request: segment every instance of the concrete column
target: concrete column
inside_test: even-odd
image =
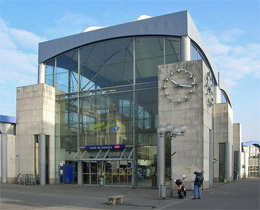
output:
[[[209,132],[209,186],[212,187],[214,180],[214,161],[213,163],[214,159],[214,149],[213,134],[212,129],[210,129]]]
[[[1,135],[1,182],[3,183],[7,183],[7,134],[3,133]]]
[[[174,177],[173,162],[173,158],[174,148],[173,139],[171,139],[171,160],[170,165],[171,163],[170,172],[170,179],[171,177],[170,184],[170,197],[172,197],[173,199],[174,195],[173,187],[174,183],[173,178]]]
[[[187,36],[182,36],[181,39],[181,62],[188,61],[192,60],[191,59],[191,47],[190,38]]]
[[[258,154],[258,177],[260,177],[260,154]]]
[[[77,162],[78,166],[78,185],[83,185],[83,176],[82,178],[83,174],[83,166],[82,161],[79,161]]]
[[[40,185],[46,185],[46,135],[44,134],[40,134],[38,138],[39,144],[39,166],[40,172],[39,170],[40,176]]]
[[[158,189],[160,186],[165,184],[165,134],[157,134],[157,183]]]
[[[230,166],[231,168],[230,163],[230,143],[226,142],[225,145],[225,178],[226,182],[230,182]]]
[[[241,171],[241,151],[238,151],[237,156],[237,162],[238,168],[237,166],[238,172],[238,179],[242,178],[240,177]]]
[[[45,76],[46,68],[45,64],[41,63],[38,65],[38,84],[44,83],[45,85]]]

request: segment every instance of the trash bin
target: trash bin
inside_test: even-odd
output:
[[[102,187],[103,187],[104,183],[104,181],[102,177],[100,177],[100,179],[99,186]]]
[[[157,177],[158,176],[154,175],[152,177],[152,187],[157,187]]]

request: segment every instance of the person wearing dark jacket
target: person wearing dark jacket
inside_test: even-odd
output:
[[[194,182],[194,198],[192,199],[201,199],[201,187],[203,183],[204,178],[203,175],[203,171],[199,172],[194,172],[194,173],[196,176]],[[197,195],[198,192],[198,197]]]

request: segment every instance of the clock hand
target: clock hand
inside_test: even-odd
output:
[[[179,85],[176,81],[172,80],[170,81],[177,85],[179,86]]]
[[[191,88],[193,86],[187,85],[183,85],[179,84],[180,87]]]

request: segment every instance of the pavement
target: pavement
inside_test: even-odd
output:
[[[178,199],[177,192],[174,192],[174,197],[170,198],[170,193],[167,189],[167,196],[164,200],[159,198],[159,191],[156,189],[152,189],[117,187],[103,186],[105,187],[93,186],[63,185],[29,186],[10,184],[0,184],[0,209],[3,210],[12,209],[35,210],[64,210],[69,209],[73,210],[94,209],[260,209],[259,195],[260,187],[260,179],[248,179],[244,180],[239,180],[225,184],[214,184],[213,187],[202,192],[202,199],[193,200],[193,192],[189,190],[185,199]],[[114,195],[118,195],[116,194],[124,195],[124,200],[122,205],[108,205],[108,201],[107,196]]]

